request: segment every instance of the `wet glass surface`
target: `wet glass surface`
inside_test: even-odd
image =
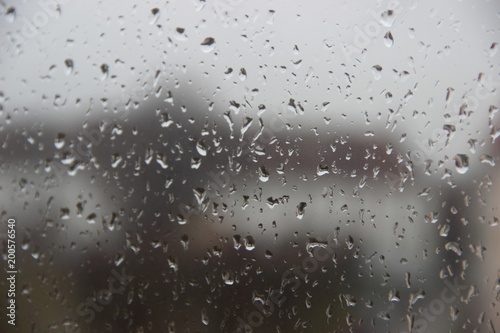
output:
[[[498,141],[500,3],[496,1],[249,1],[237,0],[142,2],[43,0],[36,2],[0,1],[2,40],[0,63],[0,206],[3,270],[15,270],[16,327],[4,316],[0,325],[1,332],[497,332],[500,328],[500,299]],[[15,219],[15,267],[9,268],[9,224]],[[10,281],[3,277],[0,284],[5,307],[9,304]]]

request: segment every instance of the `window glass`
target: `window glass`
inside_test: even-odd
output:
[[[63,0],[17,1],[0,1],[2,41],[0,63],[0,206],[3,269],[7,272],[0,285],[7,310],[0,326],[2,332],[493,332],[500,330],[500,301],[498,141],[500,2],[479,0],[407,1],[398,0],[326,1],[203,0],[183,1],[103,1]],[[15,298],[15,311],[8,308]]]

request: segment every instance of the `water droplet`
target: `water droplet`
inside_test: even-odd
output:
[[[57,149],[62,149],[65,145],[65,134],[63,133],[58,133],[55,140],[54,145],[56,148]]]
[[[104,75],[104,78],[108,76],[107,75],[109,71],[109,66],[106,64],[102,64],[100,67],[101,71]]]
[[[92,213],[88,215],[86,219],[87,223],[92,224],[96,223],[95,222],[96,214],[94,213]]]
[[[387,10],[381,13],[381,22],[384,26],[389,27],[391,27],[393,24],[395,20],[394,10]]]
[[[174,30],[178,33],[175,36],[176,39],[179,40],[183,41],[187,40],[187,35],[185,33],[185,28],[181,27],[178,27]]]
[[[172,123],[173,125],[173,121],[168,113],[165,112],[160,114],[160,119],[161,127],[164,128],[168,128]]]
[[[245,68],[240,68],[239,77],[241,81],[245,81],[247,77],[247,73]]]
[[[354,296],[353,296],[349,294],[346,294],[342,295],[346,304],[346,306],[351,307],[352,307],[356,306],[357,302],[357,301]]]
[[[64,61],[67,68],[66,73],[67,75],[71,74],[74,68],[74,63],[72,59],[65,59],[65,61]]]
[[[7,21],[9,22],[13,22],[15,20],[16,16],[16,11],[14,7],[9,7],[5,13]]]
[[[189,241],[189,237],[187,235],[183,235],[181,238],[181,243],[185,251],[186,250],[188,249]]]
[[[120,266],[118,265],[122,264],[125,258],[125,256],[121,253],[117,253],[114,259],[114,262],[115,266]]]
[[[381,312],[377,314],[377,317],[381,319],[386,321],[390,321],[391,316],[390,315],[388,312]]]
[[[204,325],[208,326],[209,322],[209,318],[208,317],[206,308],[203,308],[201,312],[201,320]]]
[[[454,252],[459,256],[463,255],[462,254],[462,250],[460,245],[456,242],[449,242],[445,244],[445,249],[449,251],[451,251],[450,250]]]
[[[424,299],[426,295],[425,291],[421,289],[418,289],[417,291],[410,293],[409,302],[412,307],[419,299]]]
[[[490,165],[491,166],[495,166],[495,162],[493,157],[489,155],[484,154],[480,156],[480,159],[481,163],[486,163]]]
[[[265,166],[261,166],[260,168],[259,166],[258,172],[260,181],[265,182],[267,182],[269,179],[269,173],[266,169]]]
[[[201,165],[201,159],[199,158],[192,158],[191,161],[191,168],[194,169],[199,169],[199,168]]]
[[[65,220],[70,218],[69,213],[70,215],[70,210],[67,208],[61,208],[60,211],[60,218],[61,220]]]
[[[178,262],[176,257],[174,256],[169,256],[167,260],[169,267],[172,268],[176,273],[178,270]]]
[[[152,10],[151,8],[152,19],[151,17],[150,24],[155,24],[158,19],[160,14],[160,10],[157,8],[153,8]]]
[[[375,80],[379,80],[381,77],[381,72],[383,68],[379,65],[375,65],[373,66],[372,67],[372,72]]]
[[[363,175],[361,179],[360,180],[359,185],[358,183],[359,188],[364,188],[366,184],[368,177],[367,175]]]
[[[398,290],[397,289],[393,289],[389,291],[388,300],[392,302],[399,302],[400,300],[400,295]]]
[[[354,240],[352,236],[350,234],[346,239],[346,244],[349,250],[353,248],[354,246]]]
[[[317,248],[322,248],[326,249],[328,247],[328,243],[323,241],[319,241],[315,239],[310,239],[307,244],[306,246],[306,250],[312,258],[314,255],[313,251]]]
[[[201,45],[201,49],[204,53],[208,53],[214,50],[215,46],[215,39],[211,37],[208,37],[204,39],[204,41],[199,45]]]
[[[240,141],[243,141],[244,134],[245,134],[251,125],[253,121],[253,119],[249,117],[245,117],[243,120],[243,122],[241,128]]]
[[[459,312],[458,308],[454,306],[450,306],[450,317],[451,321],[456,321],[458,318]]]
[[[251,251],[254,249],[255,249],[255,241],[253,237],[251,236],[246,236],[244,240],[244,245],[246,249],[246,250]]]
[[[328,174],[329,174],[328,166],[326,165],[318,165],[316,173],[318,176],[322,176]]]
[[[439,232],[439,235],[442,237],[447,237],[449,233],[450,229],[450,225],[446,224],[442,226]]]
[[[326,314],[328,319],[332,318],[334,313],[334,310],[331,304],[329,304],[326,310]]]
[[[463,154],[457,154],[454,159],[455,159],[455,163],[457,171],[461,174],[465,174],[468,171],[469,167],[469,158],[467,155]]]
[[[302,202],[298,205],[297,206],[296,211],[296,215],[298,219],[303,219],[303,218],[305,214],[305,208],[307,207],[307,203],[303,202]]]
[[[207,149],[202,139],[197,143],[196,148],[198,153],[202,156],[206,156],[207,154]]]
[[[384,42],[387,47],[392,47],[394,43],[394,39],[391,32],[389,30],[384,36]]]
[[[490,57],[492,57],[497,53],[499,48],[498,43],[494,42],[490,47],[489,53]]]
[[[233,238],[233,245],[236,250],[238,250],[241,246],[241,236],[239,235],[234,235]]]
[[[271,251],[267,250],[265,252],[265,258],[267,259],[271,259],[273,255]]]

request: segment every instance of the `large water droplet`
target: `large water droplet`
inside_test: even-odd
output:
[[[11,8],[8,8],[5,14],[8,22],[13,22],[16,17],[16,11],[14,7],[9,7]]]
[[[204,140],[199,140],[196,146],[197,151],[200,155],[205,156],[207,155],[207,149],[203,141]]]
[[[62,149],[65,145],[65,134],[63,133],[58,133],[55,140],[54,145],[56,148],[57,149]]]
[[[394,39],[391,32],[389,30],[384,36],[384,42],[387,47],[392,47],[394,43]]]
[[[484,154],[480,156],[480,159],[481,163],[486,163],[492,166],[495,166],[495,162],[493,157],[489,155]]]
[[[297,206],[296,211],[296,215],[298,219],[303,219],[303,218],[305,214],[305,208],[307,207],[307,203],[303,202],[302,202],[298,205]]]
[[[246,250],[250,251],[254,249],[255,249],[255,241],[253,237],[251,236],[246,236],[244,240],[244,245],[246,249]]]
[[[258,170],[259,176],[260,181],[265,182],[267,182],[269,179],[269,173],[266,169],[265,166],[260,166]]]
[[[201,320],[203,324],[208,326],[209,322],[209,317],[208,317],[206,308],[203,308],[201,312]]]
[[[379,80],[381,78],[381,74],[382,68],[380,65],[374,65],[372,68],[372,72],[375,80]]]
[[[66,73],[68,75],[72,73],[74,67],[74,63],[73,60],[68,58],[67,60],[66,58],[64,62],[67,68]]]
[[[456,242],[450,242],[445,244],[445,249],[449,251],[451,251],[450,250],[454,252],[459,256],[463,255],[462,254],[462,250],[460,244],[459,244]]]
[[[211,37],[207,37],[201,44],[201,50],[206,53],[208,53],[214,50],[215,46],[215,39]]]
[[[158,8],[155,8],[151,9],[151,15],[150,24],[154,24],[156,23],[158,19],[160,14],[160,10]]]
[[[391,27],[393,24],[395,20],[394,10],[387,10],[381,13],[381,22],[384,26],[389,27]]]
[[[463,174],[464,174],[468,171],[469,167],[469,158],[467,155],[463,154],[457,154],[454,159],[455,159],[455,163],[458,173]]]
[[[253,119],[249,117],[245,117],[243,120],[242,124],[241,129],[240,141],[243,141],[244,134],[245,134],[251,125],[253,121]]]

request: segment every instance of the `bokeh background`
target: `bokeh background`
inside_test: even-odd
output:
[[[0,1],[0,210],[3,266],[7,268],[7,218],[17,220],[17,327],[8,326],[5,314],[0,324],[1,332],[497,332],[500,328],[499,159],[498,137],[500,8],[499,1],[265,1],[261,0],[125,1]],[[5,302],[8,287],[4,276],[0,281],[0,291]]]

